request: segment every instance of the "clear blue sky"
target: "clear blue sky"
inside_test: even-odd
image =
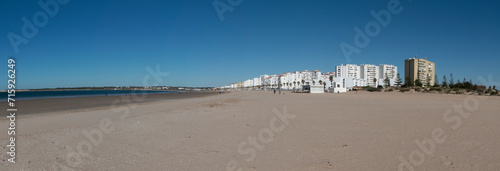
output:
[[[197,86],[219,86],[256,77],[263,74],[278,74],[282,72],[317,68],[323,72],[333,71],[335,65],[348,63],[339,47],[341,41],[352,45],[355,34],[354,27],[364,28],[366,24],[374,19],[370,14],[371,10],[379,11],[386,8],[389,0],[371,1],[326,1],[245,0],[231,11],[224,13],[224,22],[219,19],[211,0],[195,1],[190,0],[178,1],[157,0],[153,1],[109,0],[71,1],[65,5],[60,5],[59,12],[53,17],[49,17],[48,22],[44,27],[38,28],[38,33],[25,44],[20,44],[18,54],[13,49],[7,35],[11,32],[22,36],[23,16],[32,21],[32,16],[43,9],[34,1],[2,1],[0,7],[1,24],[0,31],[0,50],[6,67],[8,56],[17,57],[17,88],[45,88],[58,87],[142,85],[142,81],[148,73],[145,68],[149,66],[155,68],[158,63],[162,72],[170,73],[164,80],[164,85]],[[436,71],[441,82],[444,74],[453,73],[455,79],[471,78],[476,84],[480,75],[485,77],[492,73],[494,81],[500,81],[500,31],[500,1],[426,0],[400,0],[403,12],[393,15],[389,26],[381,28],[380,35],[372,38],[370,44],[358,54],[353,54],[351,64],[393,64],[398,66],[400,74],[404,75],[404,59],[414,56],[425,57],[437,64]]]

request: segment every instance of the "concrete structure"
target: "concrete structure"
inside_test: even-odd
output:
[[[337,78],[330,89],[329,87],[329,92],[334,93],[340,93],[347,92],[347,88],[345,86],[345,78],[338,78],[338,80]]]
[[[384,64],[380,64],[382,65],[379,65],[379,80],[380,80],[378,85],[385,86],[385,82],[384,81],[387,76],[388,80],[389,78],[390,86],[396,86],[397,74],[397,67],[393,65]]]
[[[379,67],[379,78],[383,80],[384,79],[387,77],[390,79],[397,79],[397,67],[393,65],[383,64],[382,63]]]
[[[322,85],[305,85],[310,87],[310,91],[308,92],[313,93],[324,93],[324,89]]]
[[[368,86],[375,87],[377,87],[378,83],[380,80],[379,71],[379,67],[371,64],[364,64],[360,66],[361,70],[361,79],[363,79],[367,80],[367,82]]]
[[[428,84],[432,86],[433,84],[434,86],[435,70],[435,63],[429,61],[425,59],[421,59],[417,58],[413,57],[415,58],[406,59],[405,62],[405,82],[410,81],[411,85],[412,83],[413,85],[418,78],[424,87]]]
[[[349,90],[355,87],[362,87],[367,86],[369,81],[371,86],[377,86],[373,82],[373,78],[377,78],[381,76],[378,73],[378,67],[374,65],[369,65],[367,64],[363,65],[363,74],[361,71],[361,67],[353,64],[345,64],[347,65],[336,66],[336,72],[331,72],[323,73],[318,70],[309,71],[309,70],[290,72],[283,73],[279,75],[269,75],[265,74],[255,78],[240,82],[234,83],[230,85],[221,87],[221,88],[240,89],[267,89],[280,88],[283,90],[298,90],[302,89],[304,85],[308,85],[322,87],[324,91],[330,88],[335,88],[334,83],[336,82],[342,84],[342,88]],[[388,67],[383,71],[389,73],[390,76],[394,76],[397,72],[395,65],[387,65]],[[331,76],[332,80],[329,80]]]
[[[344,77],[361,78],[360,67],[356,65],[352,64],[345,64],[347,65],[342,64],[341,66],[336,66],[335,69],[335,73],[336,77]]]

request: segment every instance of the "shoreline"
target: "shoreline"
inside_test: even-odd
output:
[[[215,92],[211,91],[190,92],[157,93],[146,93],[144,99],[139,99],[143,95],[138,95],[134,98],[132,94],[101,96],[89,96],[67,97],[32,99],[24,99],[16,102],[16,106],[18,109],[17,116],[38,115],[47,113],[70,112],[84,110],[89,110],[113,106],[114,101],[119,100],[119,104],[115,102],[115,106],[125,105],[128,98],[129,103],[135,103],[139,104],[160,101],[180,99],[204,97],[219,94],[219,91]],[[6,110],[8,106],[4,105],[0,110]],[[1,120],[6,118],[2,118]]]

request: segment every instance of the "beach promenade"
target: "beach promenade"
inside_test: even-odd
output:
[[[133,98],[113,104],[114,99],[101,100],[86,99],[86,103],[79,102],[74,104],[89,104],[95,101],[104,104],[59,109],[53,112],[47,105],[56,105],[76,99],[54,99],[26,102],[30,109],[45,111],[40,114],[28,114],[17,117],[16,140],[16,165],[6,161],[0,162],[0,170],[51,170],[232,170],[346,170],[395,170],[412,168],[416,170],[495,170],[500,167],[500,133],[500,97],[388,92],[351,92],[340,94],[304,94],[285,92],[279,95],[269,91],[235,91],[228,93],[204,95],[168,100],[157,99],[137,102]],[[9,123],[4,116],[0,121],[0,127],[7,128]],[[0,143],[9,144],[4,132],[0,137]],[[19,113],[23,113],[23,101],[19,101]],[[4,152],[1,158],[9,158]]]

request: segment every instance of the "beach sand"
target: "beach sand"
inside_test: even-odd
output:
[[[113,107],[110,101],[100,106],[66,109],[35,115],[26,115],[17,117],[16,165],[7,162],[6,146],[8,142],[6,131],[0,135],[2,154],[1,170],[37,170],[41,169],[94,170],[227,170],[232,167],[244,170],[394,170],[410,168],[417,170],[497,170],[500,166],[500,97],[407,93],[351,92],[340,94],[301,94],[289,93],[278,95],[270,91],[240,91],[218,95],[157,101],[121,103]],[[9,123],[4,116],[0,121],[0,128],[7,129]],[[41,107],[54,104],[48,100],[43,100]],[[23,109],[20,102],[20,111],[34,109]]]

